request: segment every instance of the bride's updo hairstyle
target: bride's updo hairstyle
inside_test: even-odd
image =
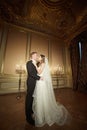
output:
[[[41,63],[45,63],[45,55],[41,54],[40,57],[41,55]]]

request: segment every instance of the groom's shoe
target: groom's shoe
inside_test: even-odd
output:
[[[35,121],[31,118],[27,119],[26,119],[28,123],[34,126],[35,126]]]

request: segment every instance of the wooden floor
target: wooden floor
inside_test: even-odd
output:
[[[3,95],[0,96],[0,130],[31,130],[29,129],[38,130],[70,130],[87,130],[87,94],[84,94],[79,92],[75,92],[71,89],[56,89],[55,91],[56,99],[66,107],[71,114],[72,118],[71,124],[62,126],[59,126],[55,124],[54,125],[50,127],[47,125],[46,125],[43,127],[39,128],[32,126],[26,122],[25,117],[25,93],[22,93],[21,95],[21,99],[17,100],[16,95],[17,97],[17,94],[13,94]]]

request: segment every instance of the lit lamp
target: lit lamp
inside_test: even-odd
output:
[[[63,73],[64,75],[64,67],[63,67],[58,64],[58,65],[54,67],[54,74],[56,75],[57,85],[58,87],[59,83],[59,75],[60,77]]]
[[[26,71],[25,70],[25,65],[18,65],[17,63],[16,68],[15,70],[18,75],[19,73],[19,83],[18,94],[17,99],[21,98],[21,94],[20,90],[21,86],[21,81],[22,73],[23,75]]]
[[[58,75],[64,74],[64,67],[63,67],[59,65],[58,64],[55,68],[55,74]]]

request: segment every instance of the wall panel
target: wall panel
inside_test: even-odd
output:
[[[56,40],[52,41],[54,40],[50,41],[53,43],[51,45],[52,49],[51,47],[52,52],[51,56],[52,54],[52,68],[55,69],[59,64],[59,66],[63,66],[63,57],[62,52],[63,54],[62,50],[63,52],[63,43],[62,45],[61,41],[54,41]]]
[[[32,33],[31,38],[31,52],[34,51],[38,52],[40,54],[44,54],[47,58],[48,56],[48,46],[49,40],[44,36]]]
[[[4,71],[3,69],[4,74],[15,74],[16,63],[17,64],[23,64],[25,63],[26,49],[27,37],[27,33],[23,32],[22,32],[19,30],[13,29],[9,29],[7,41],[6,46],[5,56],[4,63]]]

